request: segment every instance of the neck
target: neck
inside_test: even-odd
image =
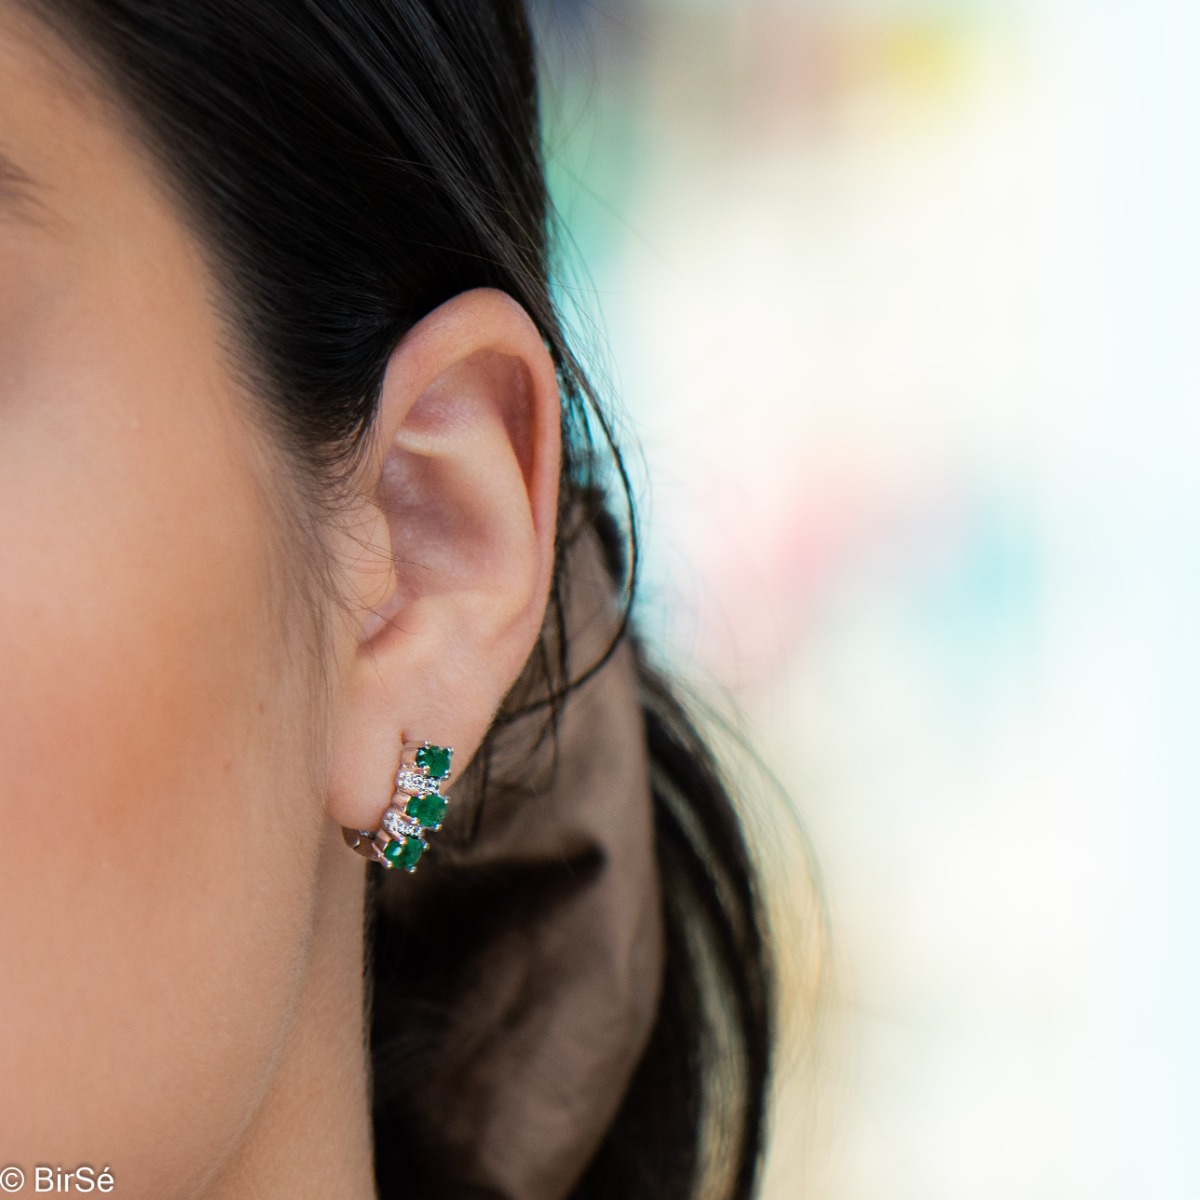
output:
[[[195,1200],[377,1200],[372,1154],[369,1070],[363,1023],[363,945],[364,863],[347,853],[339,836],[324,839],[316,893],[317,900],[307,972],[295,1016],[263,1098],[229,1160]]]

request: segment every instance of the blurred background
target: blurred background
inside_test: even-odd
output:
[[[789,1014],[766,1200],[1200,1197],[1200,974],[1197,969],[1200,745],[1200,468],[1200,7],[1158,0],[545,0],[542,7],[549,159],[555,196],[573,241],[560,288],[633,455],[646,550],[640,613],[644,629],[703,691],[732,700],[812,845],[829,913],[829,942],[814,917],[801,837],[785,814],[759,814],[771,836]]]

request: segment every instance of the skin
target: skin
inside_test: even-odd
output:
[[[467,763],[535,642],[552,572],[559,419],[555,371],[527,314],[496,291],[466,292],[422,319],[392,353],[370,446],[339,521],[299,544],[304,487],[241,392],[218,335],[217,296],[203,253],[115,102],[46,29],[0,0],[0,237],[0,902],[0,1165],[32,1166],[109,1166],[120,1198],[374,1197],[362,1008],[362,900],[367,863],[344,846],[338,826],[376,828],[404,738],[454,745],[456,770]],[[316,550],[331,555],[335,595],[304,585]]]

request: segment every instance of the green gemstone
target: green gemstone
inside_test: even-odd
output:
[[[418,749],[415,758],[417,766],[427,769],[429,776],[435,779],[443,779],[448,775],[450,768],[451,752],[449,748],[429,745]]]
[[[432,793],[421,796],[409,798],[406,808],[407,814],[424,827],[435,829],[441,825],[446,809],[446,799],[438,794]]]
[[[384,856],[395,866],[402,867],[410,871],[415,867],[426,847],[419,838],[408,837],[401,840],[390,842],[384,851]]]

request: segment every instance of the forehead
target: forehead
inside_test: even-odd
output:
[[[65,398],[71,390],[53,372],[75,371],[73,387],[87,376],[97,410],[102,396],[179,393],[181,381],[190,381],[185,394],[216,417],[229,407],[221,397],[233,386],[216,305],[221,302],[200,241],[193,234],[133,126],[88,67],[54,32],[7,0],[0,0],[0,386],[13,390],[19,380],[39,382],[23,391],[29,411],[53,409],[45,397]]]
[[[121,112],[83,61],[46,25],[9,0],[0,0],[0,225],[16,223],[51,230],[61,235],[80,234],[89,226],[114,216],[119,208],[154,199],[161,203],[153,172],[141,146],[128,129]]]
[[[9,0],[0,0],[0,319],[17,311],[57,311],[65,323],[68,312],[98,327],[119,301],[138,306],[140,325],[161,324],[169,319],[207,337],[216,291],[202,247],[183,217],[158,167],[121,104],[77,53],[52,29]]]

